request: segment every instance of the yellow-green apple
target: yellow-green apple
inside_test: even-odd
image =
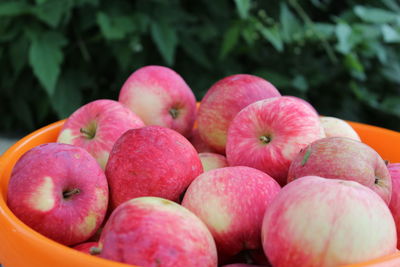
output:
[[[225,156],[215,153],[208,152],[198,153],[200,160],[201,160],[204,172],[214,169],[226,167],[228,166],[228,164]]]
[[[265,172],[277,180],[280,185],[286,185],[287,173],[291,162],[299,152],[303,148],[313,141],[324,137],[323,130],[319,120],[319,116],[311,106],[304,100],[291,96],[289,97],[283,96],[258,101],[251,104],[238,113],[232,121],[228,131],[226,150],[227,159],[230,166],[247,166],[255,168]]]
[[[383,198],[382,199],[389,205],[392,192],[392,185],[390,175],[386,165],[384,161],[378,153],[372,148],[366,144],[346,137],[327,137],[317,140],[310,144],[305,148],[295,157],[290,166],[288,174],[288,183],[303,176],[314,175],[329,178],[349,180],[355,181],[370,188]]]
[[[200,175],[193,181],[187,190],[182,201],[182,205],[187,208],[195,214],[205,223],[212,234],[216,243],[221,263],[233,256],[244,250],[253,250],[261,248],[261,225],[264,213],[273,199],[280,190],[279,184],[270,176],[256,169],[243,166],[228,167],[211,170]]]
[[[277,267],[328,267],[341,266],[366,261],[396,252],[396,245],[397,241],[395,224],[387,204],[373,191],[357,182],[337,179],[327,179],[316,176],[305,176],[286,185],[274,199],[266,211],[262,226],[262,237],[264,251],[272,266]]]
[[[400,163],[390,163],[387,165],[390,175],[391,175],[392,185],[392,196],[389,204],[389,208],[392,213],[393,216],[396,224],[397,230],[397,236],[399,241],[400,241]],[[400,247],[400,242],[399,242],[398,247]]]
[[[327,137],[345,137],[353,139],[358,141],[362,141],[361,140],[357,132],[353,129],[351,125],[344,120],[343,120],[339,118],[327,116],[320,116],[320,121],[324,129],[325,135]]]
[[[105,99],[99,99],[91,102],[77,109],[65,122],[57,139],[57,142],[75,145],[82,147],[88,151],[98,162],[103,169],[107,162],[110,152],[115,141],[126,131],[132,128],[144,127],[144,123],[137,115],[117,101]]]
[[[92,255],[97,255],[100,253],[100,249],[98,247],[98,242],[90,241],[92,242],[86,242],[73,246],[73,249],[77,250],[84,253]]]
[[[226,139],[229,124],[238,112],[248,105],[259,100],[267,98],[280,96],[279,91],[270,83],[264,79],[253,75],[243,74],[237,74],[223,78],[212,85],[203,98],[200,105],[197,119],[199,132],[202,139],[205,142],[219,153],[225,154]]]
[[[161,66],[155,66],[151,65],[140,68],[130,75],[123,85],[120,91],[118,100],[140,116],[146,125],[157,125],[173,129],[186,136],[190,135],[196,115],[196,100],[194,94],[190,88],[180,75],[173,70],[169,68]]]
[[[138,197],[125,202],[116,208],[111,215],[105,226],[100,238],[100,257],[116,261],[132,264],[139,266],[146,266],[185,267],[192,266],[217,267],[217,252],[215,244],[211,234],[203,222],[187,209],[176,203],[163,198],[153,197]]]
[[[110,154],[110,157],[106,167],[106,175],[109,183],[111,208],[113,209],[122,203],[132,198],[144,196],[154,196],[169,199],[174,201],[178,201],[180,196],[197,176],[203,172],[203,168],[197,152],[191,144],[185,137],[174,130],[159,126],[148,126],[141,128],[128,130],[116,142]]]
[[[83,148],[71,145],[58,143],[48,143],[36,147],[25,153],[17,162],[13,168],[8,187],[7,198],[7,203],[12,212],[22,221],[36,231],[60,243],[67,245],[73,245],[83,242],[91,237],[101,225],[106,212],[108,201],[108,189],[107,182],[104,172],[93,157]]]

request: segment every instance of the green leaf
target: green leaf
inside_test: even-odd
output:
[[[392,95],[389,97],[387,97],[382,101],[381,106],[385,111],[395,114],[399,116],[400,116],[400,96],[396,95]]]
[[[188,37],[184,39],[185,46],[184,44],[183,49],[187,54],[189,56],[199,64],[204,67],[206,68],[210,68],[211,67],[211,63],[206,54],[204,50],[204,47],[199,44],[199,43],[195,41],[190,37]]]
[[[301,166],[304,166],[308,160],[311,154],[311,147],[309,147],[306,151],[303,158],[301,162]]]
[[[329,39],[333,37],[335,33],[335,25],[327,23],[314,23],[314,29],[319,35],[322,39]]]
[[[344,62],[346,67],[350,70],[353,76],[361,80],[365,80],[366,77],[364,71],[364,67],[359,59],[358,55],[354,53],[348,53],[350,54],[346,54]]]
[[[71,6],[70,5],[69,0],[54,0],[52,1],[44,1],[40,5],[36,6],[35,7],[32,11],[35,16],[42,21],[50,26],[54,28],[58,26],[60,22],[63,17],[69,10]]]
[[[14,69],[15,75],[17,76],[26,64],[27,62],[29,46],[29,42],[27,38],[23,35],[17,39],[10,48],[10,50],[9,54],[11,63]]]
[[[291,85],[297,89],[302,92],[306,92],[308,88],[308,83],[304,76],[302,75],[296,75],[293,80]]]
[[[265,27],[260,24],[259,25],[258,27],[257,27],[260,33],[266,40],[270,42],[275,49],[279,52],[282,52],[284,49],[283,42],[282,38],[280,34],[280,31],[277,25],[275,25],[272,27]]]
[[[288,87],[292,86],[292,82],[291,78],[281,73],[267,69],[260,69],[256,71],[255,70],[254,74],[265,79],[271,83],[276,87],[279,88],[284,87]]]
[[[31,6],[28,4],[24,2],[18,1],[4,1],[0,3],[0,17],[3,16],[16,16],[26,14],[30,12],[30,10]]]
[[[225,34],[223,40],[220,52],[220,59],[224,59],[232,50],[236,45],[238,42],[240,36],[240,32],[241,28],[239,23],[234,23]]]
[[[387,7],[396,12],[400,12],[400,5],[395,1],[397,0],[382,0],[382,1]]]
[[[251,6],[251,0],[234,0],[237,8],[237,10],[241,19],[247,19],[249,15],[249,11]]]
[[[384,24],[381,29],[384,41],[388,43],[400,43],[400,33],[397,31],[392,27],[390,25]]]
[[[387,64],[385,68],[382,71],[383,76],[387,78],[389,80],[395,83],[400,84],[400,63],[396,62],[394,62],[390,64]]]
[[[173,65],[175,58],[175,53],[178,42],[178,39],[175,31],[173,27],[162,21],[153,21],[151,25],[151,36],[157,47],[162,56],[168,65]]]
[[[280,20],[282,27],[281,34],[282,32],[282,37],[285,42],[289,42],[296,39],[296,35],[301,36],[300,34],[302,30],[301,23],[297,17],[292,13],[288,7],[285,2],[281,2],[280,9]]]
[[[103,12],[98,12],[97,17],[97,22],[103,35],[106,39],[113,40],[119,40],[124,38],[128,34],[134,31],[136,27],[135,26],[134,22],[130,17],[126,16],[117,16],[111,17]]]
[[[393,12],[384,9],[369,7],[363,6],[359,6],[359,5],[354,7],[354,11],[357,16],[364,21],[372,23],[386,23],[395,22],[398,18],[399,20],[399,15]]]
[[[339,23],[336,27],[336,31],[335,31],[338,42],[336,46],[336,49],[340,52],[344,54],[346,54],[350,52],[352,47],[351,41],[350,40],[352,32],[352,30],[350,26],[346,23]]]
[[[76,6],[92,5],[93,6],[97,7],[99,4],[99,0],[74,0]]]
[[[39,34],[33,39],[29,49],[29,62],[32,68],[35,75],[39,80],[42,85],[50,96],[53,95],[59,74],[60,74],[60,66],[63,60],[63,54],[61,48],[67,43],[65,37],[61,33],[55,32],[47,32]]]

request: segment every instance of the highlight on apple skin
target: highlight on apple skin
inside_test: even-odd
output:
[[[103,220],[108,206],[108,187],[106,178],[103,171],[93,157],[84,149],[76,146],[58,143],[49,143],[35,147],[24,154],[16,163],[10,178],[7,194],[7,203],[12,212],[22,221],[33,229],[47,237],[65,245],[73,245],[86,241],[97,231]]]

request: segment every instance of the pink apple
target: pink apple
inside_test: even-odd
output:
[[[110,154],[110,158],[106,167],[106,173],[110,189],[111,207],[114,208],[120,204],[132,198],[143,196],[155,196],[169,199],[174,201],[178,201],[180,196],[189,185],[197,176],[203,172],[202,165],[197,152],[187,139],[176,131],[168,128],[157,126],[147,126],[142,128],[129,130],[117,140]]]
[[[269,82],[259,77],[246,74],[236,74],[222,79],[215,83],[207,92],[201,102],[197,119],[200,136],[205,142],[219,153],[225,153],[226,140],[228,128],[232,120],[238,112],[248,105],[259,100],[274,97],[280,96],[278,90]]]
[[[324,130],[326,137],[345,137],[353,139],[359,141],[361,141],[360,137],[350,124],[343,120],[335,117],[324,116],[320,116],[320,121],[324,129]]]
[[[113,100],[102,99],[93,101],[79,108],[67,119],[62,128],[58,137],[57,142],[70,144],[82,147],[88,151],[98,162],[103,169],[104,169],[114,142],[126,131],[133,128],[143,127],[144,123],[138,116],[118,102]]]
[[[186,136],[190,135],[196,115],[196,100],[192,91],[179,74],[169,68],[161,66],[145,66],[135,71],[125,82],[120,90],[119,101],[128,107],[142,118],[146,125],[157,125],[171,128]]]
[[[215,153],[205,152],[204,153],[200,153],[198,154],[200,159],[201,160],[204,172],[214,169],[226,167],[228,166],[227,160],[226,160],[225,156]]]
[[[214,152],[216,151],[212,148],[202,140],[199,133],[198,128],[194,128],[192,131],[192,133],[188,139],[195,148],[196,149],[198,153],[209,152],[215,153]]]
[[[248,106],[238,113],[231,123],[228,132],[228,136],[226,150],[226,154],[229,165],[234,166],[249,166],[264,171],[278,181],[282,186],[286,184],[287,174],[290,164],[299,151],[310,143],[325,136],[322,127],[319,121],[318,115],[312,107],[306,102],[297,98],[282,96],[258,101]]]
[[[328,137],[316,141],[310,144],[299,153],[291,163],[288,174],[288,183],[297,178],[310,175],[314,175],[329,178],[351,180],[355,181],[370,188],[383,198],[382,199],[389,204],[392,190],[391,178],[384,161],[376,151],[364,143],[349,138],[341,137]]]
[[[180,205],[165,199],[154,197],[140,197],[128,201],[122,204],[115,209],[106,224],[100,239],[101,257],[112,260],[142,266],[165,266],[178,267],[197,266],[212,267],[217,266],[217,252],[213,238],[206,226],[192,213]]]
[[[234,263],[236,264],[231,264],[220,266],[223,267],[265,267],[267,266],[261,265],[246,264],[244,263]]]
[[[96,231],[102,222],[107,208],[108,200],[108,190],[107,181],[103,171],[95,160],[87,151],[82,148],[66,144],[54,143],[48,143],[36,147],[28,151],[17,161],[10,178],[7,195],[7,203],[12,212],[23,222],[40,233],[58,242],[67,245],[72,245],[80,243],[91,237]]]
[[[387,167],[391,176],[392,184],[392,196],[389,204],[389,208],[391,211],[395,221],[397,229],[397,236],[399,241],[400,241],[400,163],[388,163]],[[398,247],[400,247],[400,242],[399,242]]]
[[[220,258],[223,259],[237,254],[243,250],[252,250],[261,248],[261,223],[265,211],[274,197],[280,191],[280,187],[276,181],[268,175],[258,170],[252,168],[241,166],[236,167],[228,167],[216,169],[203,173],[194,180],[187,190],[182,201],[182,205],[187,208],[195,214],[205,223],[212,234],[216,243]]]
[[[73,247],[73,249],[75,249],[84,253],[92,255],[97,255],[100,253],[100,249],[98,247],[98,242],[86,242],[82,243]]]
[[[379,196],[370,189],[356,182],[336,179],[327,179],[315,176],[305,176],[286,185],[271,203],[265,214],[262,227],[263,248],[272,266],[277,267],[295,266],[300,267],[313,267],[322,266],[326,267],[341,266],[366,261],[396,252],[396,229],[393,218],[387,205]]]

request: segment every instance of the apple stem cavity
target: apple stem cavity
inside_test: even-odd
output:
[[[92,139],[94,138],[96,134],[96,130],[97,126],[96,123],[92,122],[85,128],[80,128],[80,133],[82,133],[84,137],[88,139]]]
[[[89,249],[89,253],[92,255],[99,255],[101,252],[101,248],[99,247],[92,247]]]
[[[70,190],[63,191],[63,197],[64,199],[68,199],[72,197],[72,196],[80,193],[80,189],[76,188],[74,188]]]
[[[262,144],[267,144],[271,142],[271,138],[269,136],[265,135],[264,135],[260,137],[259,136],[259,140],[260,140]]]
[[[179,114],[179,110],[176,108],[172,108],[169,110],[169,114],[173,117],[171,118],[175,119],[177,118]]]

